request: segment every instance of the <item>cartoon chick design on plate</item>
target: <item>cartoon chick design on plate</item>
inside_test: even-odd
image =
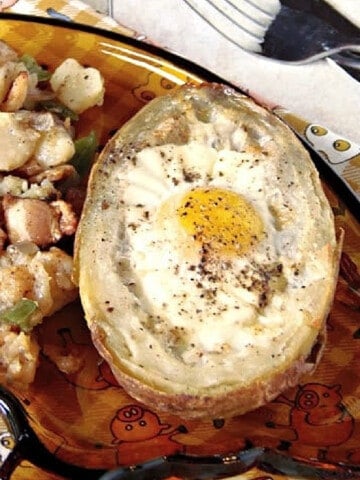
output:
[[[308,141],[313,147],[317,151],[331,164],[336,166],[336,170],[350,185],[355,192],[360,194],[360,147],[349,140],[344,138],[339,138],[339,136],[324,127],[313,124],[309,124],[305,131],[305,136]]]
[[[15,446],[15,441],[13,436],[9,430],[8,426],[6,422],[0,414],[0,467],[4,463],[6,459]]]
[[[307,143],[323,158],[336,173],[347,185],[360,200],[360,145],[336,133],[321,125],[310,122],[280,107],[276,107],[272,110],[281,118]]]

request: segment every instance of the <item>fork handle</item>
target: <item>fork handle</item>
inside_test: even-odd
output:
[[[343,24],[341,29],[338,24],[331,24],[320,16],[313,13],[312,9],[306,9],[302,2],[297,2],[297,7],[293,6],[287,6],[283,0],[281,0],[282,6],[280,11],[270,25],[266,32],[262,46],[262,51],[265,56],[293,63],[308,63],[337,53],[343,50],[348,50],[359,51],[360,43],[360,31],[348,21],[345,29]],[[337,17],[344,21],[346,20],[337,13]],[[315,0],[311,3],[318,3]]]

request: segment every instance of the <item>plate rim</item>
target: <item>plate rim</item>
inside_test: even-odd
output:
[[[108,39],[124,43],[132,47],[136,48],[168,62],[174,65],[174,67],[182,69],[201,78],[205,82],[222,83],[232,88],[245,95],[249,94],[244,90],[204,67],[176,53],[134,37],[128,36],[122,33],[91,25],[85,24],[70,20],[69,21],[60,19],[9,12],[0,12],[0,23],[4,21],[11,20],[27,23],[37,23],[56,27],[60,27],[104,37]]]

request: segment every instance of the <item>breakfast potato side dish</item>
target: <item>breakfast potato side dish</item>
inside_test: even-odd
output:
[[[83,67],[74,60],[66,59],[53,73],[38,65],[35,59],[25,53],[21,56],[5,43],[0,41],[0,139],[1,143],[0,166],[0,380],[23,388],[33,381],[38,360],[39,348],[33,329],[38,324],[78,296],[78,290],[72,281],[72,256],[60,247],[61,240],[74,235],[85,190],[77,170],[79,157],[90,162],[95,154],[96,140],[92,134],[82,139],[75,139],[74,122],[85,109],[102,103],[104,94],[104,82],[98,70]],[[83,86],[74,92],[73,83]]]
[[[204,84],[197,87],[187,85],[170,94],[153,100],[120,129],[106,146],[92,170],[84,208],[76,235],[75,270],[86,318],[95,346],[110,365],[118,381],[134,398],[159,410],[189,418],[202,417],[220,418],[240,414],[264,404],[314,370],[321,355],[325,334],[325,321],[332,303],[337,278],[341,240],[337,243],[332,211],[322,189],[318,174],[307,152],[291,131],[274,115],[247,97],[221,85]]]

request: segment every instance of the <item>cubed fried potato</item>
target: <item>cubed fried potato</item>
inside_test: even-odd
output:
[[[36,369],[38,364],[39,346],[34,336],[22,332],[18,333],[13,331],[10,325],[0,325],[0,356],[1,360],[0,369],[0,381],[3,383],[8,383],[19,388],[25,389],[34,380]]]
[[[53,127],[46,131],[42,132],[41,140],[38,143],[34,157],[37,162],[44,168],[58,166],[66,163],[71,159],[75,152],[75,147],[71,136],[64,126],[63,124],[58,124],[54,123]]]
[[[71,235],[75,233],[77,222],[77,218],[70,205],[62,200],[58,200],[50,203],[42,200],[29,198],[19,198],[6,195],[2,202],[6,227],[10,241],[13,244],[20,242],[31,242],[39,246],[44,247],[57,242],[64,235]]]
[[[10,61],[3,64],[0,64],[0,103],[3,102],[14,79],[16,75],[16,64]]]
[[[20,167],[28,161],[34,152],[38,141],[40,137],[40,133],[28,126],[25,122],[19,121],[15,113],[8,113],[0,112],[0,138],[2,154],[0,158],[0,171],[10,171]]]
[[[0,313],[4,312],[26,297],[37,303],[38,308],[32,313],[27,326],[32,327],[41,322],[44,316],[49,316],[76,298],[78,293],[76,287],[71,280],[72,270],[72,257],[55,246],[46,251],[42,251],[30,242],[23,242],[16,245],[10,245],[0,255],[0,284],[7,286],[0,290]]]
[[[21,71],[14,80],[7,94],[6,98],[1,106],[2,111],[10,112],[14,112],[22,108],[25,102],[27,96],[29,85],[29,73],[25,71]]]
[[[4,42],[0,41],[0,283],[0,346],[0,383],[6,383],[25,388],[33,381],[38,363],[39,348],[33,328],[43,320],[77,298],[78,290],[72,280],[73,265],[71,256],[53,245],[64,236],[74,235],[85,194],[85,188],[78,189],[73,185],[69,203],[62,199],[63,192],[57,183],[77,174],[74,166],[68,163],[75,153],[73,117],[69,111],[69,118],[64,119],[65,108],[59,107],[60,102],[79,115],[88,108],[104,103],[104,81],[99,71],[94,68],[85,68],[74,59],[67,59],[57,68],[49,85],[50,71],[46,74],[36,59],[26,53],[22,57]],[[79,361],[61,355],[56,360],[61,366],[62,371],[73,371],[80,368]],[[24,310],[24,303],[27,308],[30,302],[31,310]]]
[[[71,159],[75,152],[75,148],[71,135],[64,125],[49,112],[30,112],[23,110],[14,113],[0,112],[0,141],[4,152],[0,158],[0,171],[4,171],[8,172],[23,166],[32,159],[41,167],[40,171],[45,169],[67,163]]]
[[[51,87],[61,102],[66,106],[76,113],[81,113],[87,109],[96,105],[102,105],[104,96],[104,81],[100,73],[97,69],[90,67],[84,67],[78,63],[75,59],[67,58],[54,72],[50,81]]]
[[[0,41],[0,64],[2,64],[8,61],[16,61],[18,57],[17,53],[6,43],[4,41]]]

